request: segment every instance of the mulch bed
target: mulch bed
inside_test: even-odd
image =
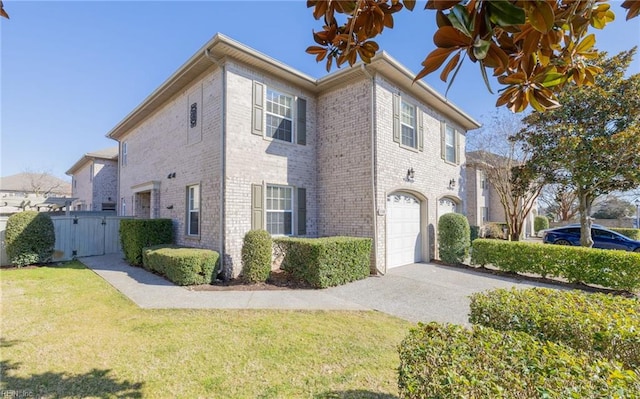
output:
[[[309,284],[296,279],[289,273],[283,270],[273,270],[267,282],[263,283],[247,283],[238,278],[227,281],[218,280],[212,284],[208,284],[189,286],[185,288],[194,291],[257,291],[280,290],[313,289]]]

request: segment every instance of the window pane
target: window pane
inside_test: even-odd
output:
[[[189,213],[189,234],[192,235],[198,235],[199,233],[199,212],[193,211]]]
[[[415,130],[405,125],[401,125],[401,131],[402,143],[403,145],[415,148],[416,147],[415,140]]]
[[[286,212],[282,214],[283,216],[283,234],[287,235],[291,235],[292,233],[292,212]]]
[[[279,93],[271,89],[267,89],[266,104],[266,123],[267,127],[266,132],[267,136],[273,138],[290,142],[292,141],[292,111],[293,97]]]

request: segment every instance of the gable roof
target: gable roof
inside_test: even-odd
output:
[[[357,77],[370,75],[370,70],[380,73],[410,93],[467,130],[479,128],[480,124],[421,80],[413,83],[415,75],[385,52],[377,53],[370,64],[358,63],[353,66],[336,71],[320,79],[315,79],[287,65],[226,36],[218,33],[188,60],[161,85],[111,130],[106,136],[116,140],[133,128],[205,71],[222,63],[225,58],[231,58],[262,70],[311,92],[317,94]]]
[[[119,146],[115,146],[96,151],[87,153],[82,156],[70,169],[65,172],[68,175],[72,175],[86,163],[93,160],[97,159],[114,160],[118,160],[119,150]]]
[[[0,178],[0,190],[4,191],[25,192],[29,193],[33,192],[32,184],[37,182],[42,187],[45,192],[51,189],[51,193],[66,195],[71,195],[71,184],[68,182],[46,173],[32,173],[26,172]]]
[[[475,165],[480,165],[482,164],[494,167],[502,166],[506,165],[510,165],[514,166],[520,163],[515,159],[511,159],[507,157],[486,151],[482,150],[475,151],[470,151],[465,153],[466,160],[466,164],[470,166]]]

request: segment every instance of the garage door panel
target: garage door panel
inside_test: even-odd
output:
[[[422,242],[420,214],[420,202],[414,197],[409,194],[391,194],[387,199],[387,268],[418,262],[422,260]]]

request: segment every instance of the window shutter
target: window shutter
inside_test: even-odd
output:
[[[446,123],[443,121],[441,121],[441,157],[442,159],[446,159],[446,146],[445,142],[446,136]]]
[[[260,184],[253,184],[252,187],[252,199],[251,197],[252,205],[251,228],[253,230],[260,229],[264,229],[264,209],[263,190],[263,186]]]
[[[297,128],[296,132],[297,138],[297,144],[306,145],[306,105],[307,103],[305,99],[299,98],[297,100]]]
[[[424,139],[423,118],[423,114],[421,110],[417,107],[416,106],[417,124],[418,122],[417,132],[418,150],[423,152],[424,148]]]
[[[401,128],[400,127],[400,97],[398,94],[394,94],[393,97],[393,141],[399,143],[400,143]]]
[[[455,149],[456,153],[455,154],[456,160],[456,164],[460,164],[460,141],[460,136],[461,134],[456,130],[454,131],[455,143]]]
[[[306,228],[306,188],[298,188],[297,191],[297,235],[307,235]]]
[[[264,85],[260,83],[254,81],[253,84],[252,117],[252,133],[261,136],[263,133],[263,125],[264,91]]]

